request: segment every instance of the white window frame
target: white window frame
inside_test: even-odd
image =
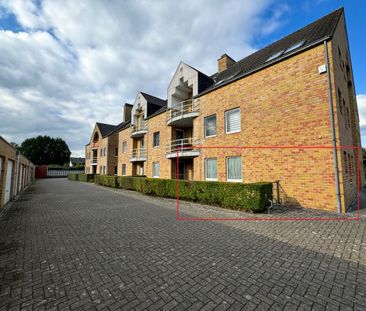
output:
[[[126,176],[126,164],[122,164],[122,173],[121,171],[122,176]]]
[[[118,157],[118,147],[115,147],[115,149],[114,156],[117,157]]]
[[[204,137],[207,138],[212,137],[216,137],[217,135],[217,115],[215,114],[211,114],[213,115],[206,116],[204,119]],[[209,118],[213,118],[211,117],[215,117],[215,134],[213,135],[206,135],[206,120]]]
[[[122,154],[125,154],[127,151],[127,141],[123,141],[122,144]]]
[[[232,109],[225,111],[225,133],[228,134],[236,133],[241,132],[241,119],[240,108],[235,108],[233,109]],[[228,132],[228,122],[227,117],[228,113],[230,113],[234,111],[237,110],[239,111],[239,130],[235,130],[235,131]]]
[[[159,178],[160,176],[160,166],[159,162],[153,162],[153,178]],[[158,165],[158,175],[155,175],[155,165]]]
[[[243,176],[242,157],[240,156],[228,156],[230,157],[226,157],[226,178],[228,182],[242,182],[243,180]],[[228,168],[229,170],[228,161],[232,158],[239,158],[240,160],[240,165],[241,179],[229,179]]]
[[[205,161],[205,180],[210,181],[215,181],[219,180],[217,178],[218,171],[217,170],[217,158],[206,158]],[[216,162],[216,178],[207,178],[207,161],[209,160],[215,160]]]

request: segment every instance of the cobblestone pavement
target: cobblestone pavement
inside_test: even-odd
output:
[[[137,193],[105,188],[90,184],[68,181],[64,179],[37,180],[0,216],[0,310],[169,310],[366,310],[366,220],[318,221],[175,221],[174,200],[147,197]],[[184,217],[218,215],[235,215],[239,213],[181,202],[181,212]]]

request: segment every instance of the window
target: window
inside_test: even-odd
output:
[[[286,53],[290,52],[302,46],[305,42],[305,40],[298,42],[286,49],[285,52]]]
[[[353,176],[352,167],[352,163],[351,156],[352,155],[348,154],[348,167],[349,179],[351,183],[352,181],[352,174]]]
[[[99,168],[99,174],[103,174],[102,167],[101,165]]]
[[[338,102],[340,111],[343,116],[343,108],[342,99],[342,95],[340,90],[338,87]]]
[[[106,174],[106,166],[103,166],[103,174]]]
[[[127,143],[125,140],[122,144],[122,153],[126,153],[127,147]]]
[[[154,132],[153,135],[153,147],[159,147],[160,145],[160,132]]]
[[[116,177],[118,173],[117,172],[117,166],[114,167],[114,173]]]
[[[217,135],[216,134],[216,115],[212,115],[205,118],[205,137],[209,137]]]
[[[114,155],[117,157],[118,155],[118,146],[117,148],[116,146]]]
[[[159,162],[153,162],[153,176],[154,178],[158,178],[159,176],[159,171],[160,167]]]
[[[227,157],[227,181],[241,182],[242,180],[242,168],[241,157],[239,156],[235,156],[237,157]]]
[[[240,114],[240,110],[241,109],[237,108],[225,112],[225,119],[226,133],[231,133],[240,132],[241,128],[241,121]]]
[[[208,180],[217,180],[217,159],[215,158],[208,158],[206,159],[205,160],[205,179]]]
[[[345,167],[344,172],[346,177],[348,177],[348,159],[347,154],[344,150],[343,154],[344,160],[344,169]]]
[[[103,149],[100,149],[100,157],[104,156],[103,155]]]
[[[126,164],[122,164],[122,176],[126,176]]]
[[[106,151],[107,151],[105,146],[104,151],[104,156],[106,156]]]
[[[268,62],[280,56],[284,51],[282,50],[274,54],[267,58],[266,62]]]

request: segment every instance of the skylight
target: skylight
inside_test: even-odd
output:
[[[305,42],[305,40],[303,40],[301,41],[296,43],[285,50],[285,54],[286,53],[290,52],[302,46]]]
[[[272,60],[280,56],[285,51],[283,50],[280,51],[270,56],[266,61],[267,62]]]

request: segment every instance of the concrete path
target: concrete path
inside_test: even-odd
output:
[[[105,188],[90,184],[59,179],[37,180],[0,218],[0,310],[235,310],[366,310],[366,220],[301,221],[176,221],[174,200],[147,197],[137,193]],[[181,212],[183,216],[212,215],[236,215],[240,213],[181,202]]]

